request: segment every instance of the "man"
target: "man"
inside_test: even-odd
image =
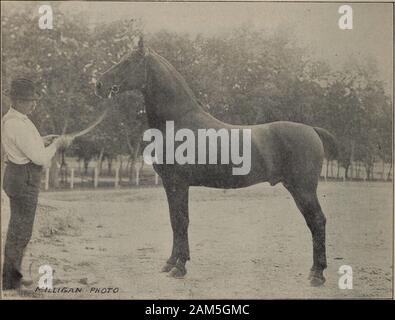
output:
[[[32,81],[27,79],[20,78],[12,81],[10,90],[8,94],[11,100],[11,107],[2,120],[2,142],[5,154],[6,166],[3,181],[3,187],[10,200],[11,214],[5,244],[2,284],[3,290],[18,289],[21,285],[22,277],[21,266],[24,250],[31,238],[41,179],[42,167],[48,165],[58,148],[64,148],[71,144],[72,140],[69,136],[56,137],[53,135],[45,137],[41,137],[37,129],[28,116],[35,108],[40,95]]]

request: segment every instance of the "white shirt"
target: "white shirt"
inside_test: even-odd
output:
[[[35,126],[27,116],[10,107],[10,109],[4,116],[2,120],[2,142],[6,156],[7,156],[8,160],[16,164],[25,164],[31,162],[41,166],[47,166],[56,152],[56,146],[52,144],[46,148],[41,136]]]

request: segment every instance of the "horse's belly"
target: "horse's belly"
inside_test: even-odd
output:
[[[231,165],[206,165],[191,171],[188,175],[188,179],[189,185],[194,186],[204,186],[208,187],[229,189],[232,188],[241,188],[246,187],[262,182],[267,181],[265,174],[262,170],[251,170],[246,174],[239,175],[234,172],[235,167]]]
[[[195,179],[189,184],[192,186],[202,186],[215,188],[228,189],[240,188],[247,187],[266,180],[262,178],[248,178],[241,176],[233,176],[221,177],[212,176],[207,179]]]

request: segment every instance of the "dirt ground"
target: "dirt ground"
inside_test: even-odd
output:
[[[188,273],[184,279],[173,279],[160,271],[171,250],[172,236],[166,199],[163,187],[155,187],[115,190],[76,191],[41,193],[32,240],[27,248],[23,264],[24,277],[34,281],[22,294],[26,298],[76,299],[120,299],[213,299],[336,298],[390,298],[392,294],[393,217],[392,198],[392,187],[391,183],[347,182],[320,182],[319,197],[323,210],[327,217],[327,246],[328,268],[325,272],[327,281],[322,288],[310,288],[307,278],[312,261],[312,246],[310,234],[301,215],[289,194],[280,184],[274,187],[264,184],[243,189],[226,191],[204,188],[192,188],[190,195],[190,238],[191,260],[187,265]],[[82,293],[34,293],[39,277],[38,268],[46,263],[54,269],[54,288],[81,288]],[[340,290],[338,286],[340,265],[350,265],[353,271],[353,289]],[[9,217],[8,205],[2,204],[2,236],[4,240]],[[3,294],[4,298],[21,297],[19,293],[8,291]],[[119,288],[111,293],[94,293],[104,288]]]

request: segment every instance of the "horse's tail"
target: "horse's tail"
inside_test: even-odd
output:
[[[336,159],[338,155],[338,143],[336,138],[330,132],[325,129],[317,127],[314,127],[314,129],[319,136],[322,142],[324,147],[325,155],[329,160]]]

